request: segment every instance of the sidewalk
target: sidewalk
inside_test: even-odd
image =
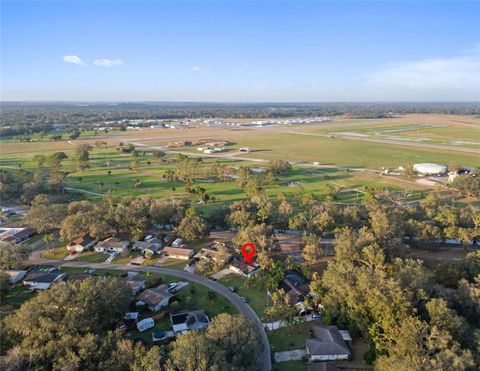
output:
[[[275,352],[274,355],[275,362],[280,362],[295,361],[302,360],[303,357],[306,356],[306,350],[302,349],[297,350],[280,352]]]
[[[287,322],[283,320],[279,320],[269,323],[263,323],[264,328],[265,326],[269,331],[274,330],[289,326]],[[321,318],[315,318],[314,319],[312,315],[308,315],[303,317],[303,322],[308,322],[313,321]],[[298,323],[302,320],[298,317],[294,317],[294,323]]]

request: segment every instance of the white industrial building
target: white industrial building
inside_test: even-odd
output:
[[[422,175],[436,175],[438,176],[442,175],[446,175],[448,170],[447,166],[433,163],[417,163],[419,164],[414,164],[413,167],[414,171]]]

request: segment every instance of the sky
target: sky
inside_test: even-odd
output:
[[[480,2],[441,1],[405,2],[237,1],[188,2],[146,1],[80,1],[0,1],[0,92],[2,101],[51,100],[80,101],[173,101],[230,102],[422,101],[480,101]]]

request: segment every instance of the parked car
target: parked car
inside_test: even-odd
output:
[[[320,319],[321,317],[322,316],[318,313],[313,312],[312,314],[312,318],[316,319]]]
[[[168,291],[171,291],[175,289],[178,285],[178,283],[170,283],[168,286]]]
[[[237,290],[235,287],[231,286],[227,288],[232,292],[236,292]]]
[[[244,303],[248,303],[248,299],[245,297],[240,297],[240,298]]]

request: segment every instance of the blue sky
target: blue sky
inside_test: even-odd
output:
[[[172,101],[418,101],[454,101],[469,100],[480,101],[480,2],[249,2],[202,2],[144,2],[110,1],[84,2],[1,1],[1,100]]]

